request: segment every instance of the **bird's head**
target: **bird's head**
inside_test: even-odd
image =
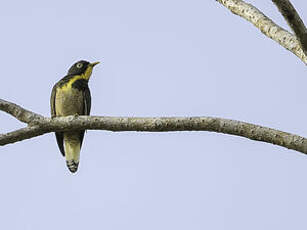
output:
[[[93,67],[101,62],[95,62],[91,63],[87,61],[81,60],[71,66],[68,72],[69,75],[80,75],[87,80],[89,80],[90,76],[91,76]]]

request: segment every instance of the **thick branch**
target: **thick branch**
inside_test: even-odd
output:
[[[84,116],[73,116],[54,118],[53,119],[41,116],[26,110],[12,103],[0,100],[0,110],[6,111],[19,119],[22,112],[26,113],[28,117],[34,118],[29,121],[30,125],[28,127],[5,134],[0,135],[0,145],[4,145],[42,135],[46,133],[58,131],[66,131],[90,129],[93,130],[128,131],[160,132],[175,131],[208,131],[235,135],[248,138],[254,140],[274,144],[301,152],[307,154],[307,139],[299,136],[268,128],[243,122],[226,119],[210,117],[176,117],[148,118],[118,117]],[[15,113],[6,108],[10,107],[14,108]],[[2,105],[4,103],[6,107]]]
[[[216,0],[230,10],[233,13],[240,16],[253,24],[264,34],[268,37],[277,42],[282,46],[290,51],[302,60],[307,65],[307,57],[304,53],[301,47],[300,43],[296,37],[287,31],[276,24],[259,10],[251,4],[248,4],[241,0]]]
[[[302,20],[298,14],[294,7],[289,0],[272,0],[275,5],[276,5],[288,24],[294,32],[298,39],[304,51],[305,55],[307,55],[307,31],[305,26]]]
[[[19,120],[19,121],[30,124],[33,120],[43,119],[43,116],[27,110],[13,103],[0,99],[0,110],[1,110],[13,116]]]
[[[35,126],[28,126],[28,127],[16,130],[16,131],[11,132],[4,134],[0,134],[0,146],[13,143],[24,140],[39,136],[49,132],[50,131],[46,131],[43,127]]]

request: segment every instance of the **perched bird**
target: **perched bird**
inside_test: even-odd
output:
[[[51,108],[51,118],[71,115],[89,115],[91,107],[91,97],[88,82],[92,73],[93,67],[100,62],[89,63],[88,61],[81,60],[72,65],[68,71],[67,75],[55,84],[52,90],[50,102]],[[73,173],[77,171],[79,163],[80,151],[81,148],[85,130],[79,131],[57,132],[55,133],[58,146],[63,156],[65,156],[68,169]]]

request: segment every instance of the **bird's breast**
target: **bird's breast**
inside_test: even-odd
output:
[[[84,105],[84,100],[82,91],[79,90],[72,87],[61,87],[63,88],[58,88],[56,92],[55,105],[56,115],[59,116],[65,116],[78,114],[82,114],[83,112]]]

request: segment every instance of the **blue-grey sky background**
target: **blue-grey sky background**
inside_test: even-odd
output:
[[[295,56],[263,35],[248,22],[232,14],[214,0],[200,1],[157,0],[153,1],[130,0],[100,1],[2,1],[0,11],[0,25],[1,29],[0,50],[1,75],[0,98],[14,102],[43,115],[50,116],[49,100],[52,86],[65,75],[69,67],[77,60],[102,61],[94,70],[90,83],[92,98],[92,114],[112,116],[215,116],[254,123],[301,135],[307,137],[306,87],[307,83],[306,66]],[[79,170],[76,175],[70,174],[56,144],[54,134],[49,134],[0,148],[0,229],[112,229],[116,230],[159,229],[209,229],[216,230],[307,229],[307,156],[291,150],[234,136],[203,132],[152,133],[88,131],[83,145]],[[271,1],[255,1],[250,1],[281,26],[289,28]],[[16,129],[25,125],[5,113],[0,113],[1,133]],[[307,1],[292,0],[303,18],[307,23]]]

